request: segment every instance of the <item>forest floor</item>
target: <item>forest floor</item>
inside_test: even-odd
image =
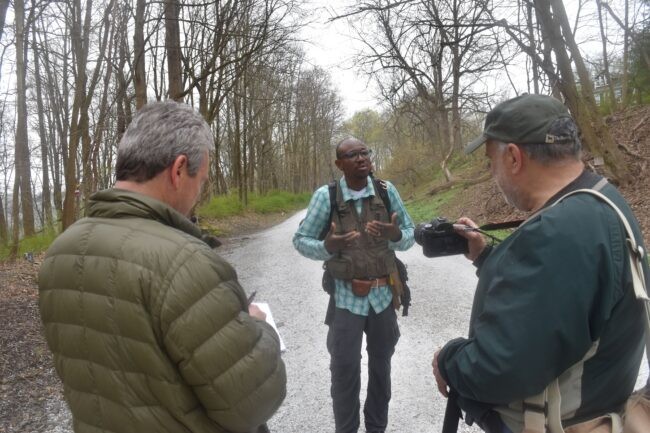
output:
[[[42,336],[38,307],[37,274],[41,256],[35,256],[34,263],[24,260],[9,262],[0,262],[0,433],[19,432],[42,432],[48,430],[47,404],[55,394],[62,392],[62,387],[55,373],[51,356]],[[648,168],[650,160],[650,107],[641,107],[608,118],[608,123],[618,143],[626,148],[626,158],[634,176],[634,182],[620,189],[632,206],[644,230],[646,245],[650,245],[650,174]],[[456,217],[462,214],[471,216],[478,221],[501,221],[521,216],[506,205],[492,182],[485,182],[468,188],[461,194],[456,194],[457,199],[444,206],[445,215]],[[218,223],[224,231],[241,235],[272,225],[284,219],[287,215],[272,215],[260,218],[249,215],[243,218],[226,220]]]

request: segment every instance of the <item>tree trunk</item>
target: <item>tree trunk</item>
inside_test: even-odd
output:
[[[83,198],[85,204],[90,194],[90,187],[93,183],[90,164],[91,146],[91,140],[89,130],[89,107],[102,69],[108,43],[111,24],[110,15],[115,15],[113,8],[116,0],[111,0],[106,7],[102,21],[103,32],[99,37],[99,55],[92,75],[89,81],[86,72],[91,30],[91,23],[92,1],[87,1],[83,27],[81,23],[81,7],[79,0],[75,0],[75,16],[72,29],[73,41],[73,48],[75,52],[77,77],[75,84],[75,94],[70,132],[70,141],[68,159],[66,166],[66,190],[62,220],[64,230],[78,217],[78,206],[82,188],[84,193]],[[81,169],[84,177],[81,186],[78,182],[77,151],[81,142]]]
[[[530,50],[532,52],[536,52],[535,35],[533,21],[533,5],[531,1],[526,1],[526,17]],[[529,56],[530,60],[532,64],[533,84],[533,90],[534,94],[539,94],[540,91],[539,86],[540,79],[539,74],[539,66],[537,63],[537,56]]]
[[[630,39],[627,30],[624,30],[623,55],[623,66],[621,88],[622,97],[621,99],[622,107],[625,108],[629,106],[630,102],[629,79],[629,55]],[[625,0],[625,15],[624,20],[625,28],[627,29],[629,22],[629,1]]]
[[[450,160],[453,153],[453,149],[454,149],[453,145],[450,145],[447,153],[443,159],[440,165],[444,175],[447,182],[452,182],[454,179],[448,165],[449,161]]]
[[[460,41],[459,27],[455,26],[452,31],[454,36],[453,41],[450,48],[452,53],[452,98],[451,103],[452,125],[452,134],[449,146],[450,150],[443,161],[444,168],[447,172],[448,180],[451,180],[451,173],[448,168],[447,163],[453,153],[453,149],[462,149],[461,136],[461,116],[459,104],[460,95],[461,57],[457,41]],[[458,4],[454,1],[454,22],[459,22],[458,13]],[[440,146],[444,146],[443,142]]]
[[[595,155],[603,157],[606,165],[611,172],[613,181],[626,184],[629,180],[629,174],[622,155],[598,112],[594,97],[592,84],[578,48],[573,38],[564,7],[561,0],[551,0],[547,2],[537,2],[536,6],[541,20],[541,24],[544,35],[549,39],[554,51],[562,78],[558,84],[565,98],[567,104],[582,133],[583,144]],[[580,94],[578,91],[566,46],[570,49],[580,80]]]
[[[7,11],[9,6],[9,0],[0,0],[0,39],[2,38],[4,27],[6,16]]]
[[[135,20],[134,39],[134,73],[133,77],[136,99],[136,110],[138,110],[147,103],[147,85],[145,71],[145,49],[144,34],[145,20],[146,0],[137,0]]]
[[[19,190],[19,181],[16,176],[14,183],[12,202],[12,242],[10,252],[10,256],[14,258],[17,257],[19,248],[20,240],[20,208],[18,200]]]
[[[165,16],[166,42],[168,70],[168,81],[169,89],[168,93],[170,98],[177,101],[181,101],[183,97],[182,73],[181,64],[181,54],[180,39],[179,20],[180,6],[177,0],[165,0],[165,8],[164,12]]]
[[[624,31],[626,36],[631,38],[635,40],[635,42],[641,46],[644,46],[644,42],[642,38],[629,28],[628,15],[628,5],[626,1],[626,21],[622,22],[618,16],[614,13],[610,6],[606,3],[602,3],[602,7],[606,8],[611,16]],[[642,49],[641,54],[642,58],[648,69],[650,69],[650,56],[646,50]]]
[[[0,245],[7,245],[8,241],[8,237],[7,222],[4,211],[4,205],[3,198],[4,197],[0,196]]]
[[[603,73],[605,77],[606,84],[609,90],[610,104],[610,113],[617,110],[617,104],[616,95],[610,72],[607,48],[607,38],[604,26],[604,18],[602,12],[602,4],[600,0],[597,0],[597,7],[602,46],[603,66]]]
[[[52,193],[57,219],[61,218],[63,207],[62,182],[62,171],[61,167],[67,158],[67,150],[66,146],[67,132],[67,122],[63,122],[67,112],[67,108],[64,108],[64,100],[68,97],[67,86],[67,75],[63,75],[61,80],[61,95],[56,87],[57,81],[54,77],[53,67],[50,62],[45,62],[40,66],[43,66],[45,74],[43,78],[46,80],[46,91],[49,111],[47,113],[49,142],[51,147],[47,149],[47,155],[51,172],[51,177],[53,185],[53,189]],[[40,34],[39,44],[43,47],[43,52],[50,52],[49,46],[47,38],[42,37],[43,33],[41,25],[39,26]],[[63,60],[65,65],[67,61],[66,55]],[[62,71],[67,71],[67,68],[63,68]]]
[[[87,125],[86,116],[83,112],[83,107],[86,96],[87,77],[86,72],[86,65],[89,34],[82,27],[80,0],[74,0],[71,34],[72,34],[72,47],[75,52],[76,66],[76,79],[74,85],[74,93],[68,150],[68,156],[65,167],[65,190],[62,220],[62,229],[64,230],[76,220],[78,197],[80,193],[78,181],[77,160],[77,153],[79,145],[84,134],[83,127]],[[87,6],[85,23],[89,24],[92,4],[90,1]]]
[[[39,136],[41,145],[42,193],[42,209],[44,216],[44,225],[48,227],[53,227],[53,215],[49,177],[48,154],[48,135],[46,131],[45,111],[43,103],[42,80],[40,69],[40,64],[39,55],[36,44],[35,26],[32,27],[33,39],[34,75],[36,94],[36,101],[38,110],[39,128]]]
[[[26,74],[26,52],[27,32],[25,28],[24,0],[15,0],[14,4],[16,28],[16,67],[17,89],[16,99],[17,103],[17,115],[15,139],[16,167],[15,175],[19,185],[23,228],[25,236],[32,236],[35,232],[33,202],[31,187],[31,177],[30,156],[27,129]],[[18,200],[18,196],[14,196],[13,200]]]

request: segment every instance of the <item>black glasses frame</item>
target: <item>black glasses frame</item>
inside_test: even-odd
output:
[[[360,156],[363,158],[369,158],[371,157],[373,153],[372,149],[362,149],[360,150],[356,150],[343,153],[339,155],[338,156],[339,159],[355,159]]]

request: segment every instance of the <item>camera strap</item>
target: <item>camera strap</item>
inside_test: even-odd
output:
[[[489,223],[478,227],[479,229],[488,231],[504,229],[515,228],[521,225],[525,220],[520,218],[519,220],[515,220],[503,222],[495,223]]]

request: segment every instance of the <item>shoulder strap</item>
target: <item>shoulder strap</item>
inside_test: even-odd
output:
[[[630,265],[633,281],[633,285],[637,299],[646,301],[646,308],[650,307],[647,303],[650,299],[647,294],[646,285],[643,270],[643,261],[645,252],[641,245],[638,244],[630,225],[622,211],[608,198],[598,191],[587,189],[581,189],[569,193],[559,199],[556,203],[571,195],[579,193],[588,193],[597,197],[602,201],[608,204],[617,214],[624,226],[626,233],[627,244],[630,257]],[[650,331],[650,327],[646,330]]]
[[[327,223],[319,236],[319,240],[324,239],[331,226],[333,211],[338,209],[336,196],[337,194],[338,181],[331,181],[328,185],[330,204],[330,211]],[[376,193],[382,200],[390,218],[392,211],[390,200],[387,189],[389,189],[385,181],[378,179],[371,175],[371,179],[373,183],[373,187]]]
[[[580,193],[587,193],[593,195],[611,207],[617,214],[625,229],[628,249],[630,270],[632,275],[634,291],[637,299],[643,301],[645,316],[646,357],[650,360],[650,306],[643,269],[643,262],[645,253],[642,247],[638,245],[630,225],[622,211],[608,198],[600,192],[593,189],[580,189],[568,193],[557,200],[552,206],[572,195]],[[525,431],[543,433],[547,431],[551,433],[564,433],[561,421],[561,398],[558,379],[556,377],[543,392],[524,401],[524,415]],[[609,414],[612,418],[614,432],[621,430],[619,414]],[[596,185],[600,190],[603,186],[600,182]]]
[[[383,180],[377,179],[373,176],[371,178],[373,183],[373,187],[376,193],[382,200],[389,216],[389,220],[392,213],[392,210],[390,200],[387,189],[388,189],[387,183]]]
[[[328,184],[328,189],[330,205],[329,217],[318,238],[319,240],[323,240],[327,234],[329,232],[332,220],[333,212],[335,209],[338,210],[336,199],[337,189],[337,181],[333,181]]]

